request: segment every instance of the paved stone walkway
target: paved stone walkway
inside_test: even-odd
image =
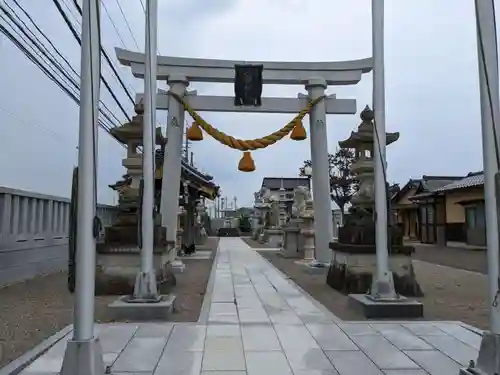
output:
[[[96,329],[101,339],[106,363],[111,366],[111,374],[174,375],[360,375],[424,375],[457,375],[459,368],[476,358],[481,338],[479,334],[458,322],[356,322],[344,323],[307,295],[255,252],[239,238],[221,238],[212,293],[207,294],[207,308],[198,323],[132,324],[116,324],[98,325]],[[23,375],[41,375],[56,374],[61,367],[67,336],[23,371]]]

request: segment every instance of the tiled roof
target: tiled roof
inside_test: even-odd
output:
[[[190,165],[189,163],[182,159],[182,172],[187,173],[200,180],[204,183],[210,186],[215,186],[212,176],[205,174],[201,172],[195,167]],[[156,150],[155,155],[155,161],[156,165],[162,165],[164,157],[164,148]]]
[[[262,187],[266,187],[272,190],[279,190],[282,186],[286,190],[292,190],[299,186],[304,186],[310,188],[310,183],[308,178],[302,178],[298,177],[292,178],[270,177],[264,177],[262,183]]]
[[[460,180],[463,178],[460,176],[425,176],[425,174],[421,180],[421,184],[424,186],[424,191],[429,192],[433,192],[447,185]]]
[[[404,187],[390,199],[396,201],[405,194],[412,188],[417,188],[418,193],[409,198],[410,200],[414,198],[427,197],[431,193],[436,191],[436,190],[453,182],[464,178],[460,176],[434,176],[424,175],[419,179],[410,179]]]
[[[484,176],[483,172],[477,172],[475,173],[469,173],[466,177],[462,179],[448,184],[436,190],[437,192],[441,192],[453,190],[458,189],[476,187],[484,185]]]

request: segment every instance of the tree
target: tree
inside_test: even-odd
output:
[[[359,184],[351,170],[351,167],[355,160],[355,151],[351,149],[340,148],[333,154],[328,154],[329,164],[330,192],[331,198],[340,208],[343,223],[344,219],[345,206],[351,201],[353,194],[357,191]],[[312,163],[311,160],[305,160],[302,167],[299,170],[299,176],[305,176],[305,167],[311,167]]]
[[[252,231],[252,227],[250,219],[248,215],[247,215],[244,214],[239,217],[239,229],[241,232],[248,233]]]

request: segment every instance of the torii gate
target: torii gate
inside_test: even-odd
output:
[[[99,13],[100,1],[84,0],[82,20],[79,158],[78,166],[82,173],[84,183],[79,187],[77,220],[77,282],[73,334],[72,338],[68,340],[60,373],[64,375],[98,375],[106,372],[100,343],[94,329],[95,238],[93,229],[95,201],[93,191],[95,179],[95,148],[99,99],[100,54],[99,31]],[[469,375],[486,374],[491,375],[500,373],[500,349],[499,268],[498,187],[500,179],[498,149],[500,121],[498,57],[494,0],[475,0],[478,42],[479,73],[484,161],[488,267],[490,314],[490,331],[483,334],[477,365],[472,362],[468,369],[461,369],[460,373]],[[381,137],[385,130],[384,59],[384,0],[372,0],[372,35],[374,62],[374,104],[378,150],[375,154],[376,165],[375,174],[376,197],[377,225],[377,283],[389,285],[382,274],[387,273],[387,237],[384,233],[386,224],[383,173],[385,169],[385,137]],[[336,63],[312,64],[284,63],[281,69],[277,67],[264,75],[268,82],[293,75],[297,84],[306,84],[310,97],[316,97],[325,90],[329,81],[320,73],[342,76],[351,76],[351,80],[342,84],[357,84],[363,72],[363,64],[357,66],[353,62],[337,64],[337,69],[325,65]],[[146,0],[146,45],[148,52],[147,80],[145,90],[148,94],[145,105],[151,131],[145,127],[144,134],[150,144],[144,149],[152,151],[152,131],[155,121],[152,117],[156,89],[151,89],[156,81],[149,76],[156,66],[156,44],[157,0]],[[322,175],[321,156],[326,160],[327,147],[325,118],[328,106],[321,102],[311,112],[311,144],[317,147],[312,156],[316,163],[316,182]],[[206,78],[206,66],[180,66],[175,64],[162,69],[172,88],[184,94],[189,79],[194,80],[198,71],[198,78]],[[181,115],[179,106],[171,102],[169,106],[169,120]],[[318,199],[325,199],[325,181],[313,188]],[[222,72],[228,80],[228,66],[212,66],[212,76]],[[182,130],[173,123],[169,121],[169,135],[177,135],[181,140]],[[148,193],[148,210],[143,216],[152,218],[152,188]],[[168,152],[169,165],[174,166],[180,152]],[[141,60],[132,67],[138,76],[142,76],[144,68]],[[151,167],[154,161],[152,155],[143,155]],[[332,215],[320,209],[320,220]],[[177,200],[179,183],[173,185],[177,192]],[[148,177],[153,172],[153,168],[149,168]],[[180,161],[177,170],[180,178]],[[177,75],[171,72],[177,68]]]
[[[315,207],[316,259],[322,263],[327,263],[331,260],[329,244],[333,237],[329,176],[326,114],[356,114],[356,101],[352,99],[337,99],[335,95],[325,96],[325,91],[329,85],[355,85],[362,79],[362,74],[370,72],[372,68],[372,58],[359,60],[336,62],[269,62],[184,58],[157,56],[157,80],[166,80],[173,95],[157,94],[157,109],[168,110],[167,131],[168,145],[163,166],[163,181],[172,180],[172,184],[163,184],[162,190],[161,209],[163,225],[167,226],[167,240],[173,244],[175,240],[175,231],[170,228],[177,228],[177,211],[179,191],[179,185],[176,181],[180,178],[181,152],[185,108],[179,101],[180,97],[194,111],[265,113],[300,113],[311,101],[317,101],[310,111],[310,134],[313,188]],[[298,94],[298,98],[262,98],[261,106],[235,106],[233,97],[221,96],[199,96],[194,92],[187,92],[189,82],[233,83],[235,79],[235,67],[240,65],[251,66],[262,66],[262,84],[297,85],[304,85],[309,95]],[[145,78],[147,55],[116,48],[116,54],[120,63],[129,67],[136,78]],[[141,100],[143,95],[138,95],[136,100]]]

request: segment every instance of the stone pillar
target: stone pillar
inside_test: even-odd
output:
[[[185,216],[184,233],[184,241],[186,246],[188,247],[194,244],[195,232],[195,203],[192,197],[188,197],[189,200],[185,208],[185,213],[184,211]]]
[[[12,199],[12,195],[8,193],[0,194],[0,201],[3,201],[2,207],[2,211],[0,213],[1,217],[0,218],[0,246],[4,247],[3,245],[9,236],[11,232],[11,221]]]
[[[174,97],[170,96],[169,101],[169,107],[167,125],[167,143],[165,151],[163,166],[161,202],[162,226],[167,227],[167,240],[169,248],[175,247],[178,217],[178,204],[180,191],[181,161],[182,141],[184,130],[184,108]],[[184,97],[187,87],[189,83],[186,77],[181,75],[171,75],[168,81],[171,91],[179,96]],[[177,254],[174,250],[173,254]]]
[[[313,186],[315,222],[315,234],[316,260],[321,263],[329,263],[331,259],[331,252],[329,248],[329,244],[333,238],[332,216],[330,190],[328,151],[326,120],[326,109],[324,99],[314,106],[310,114],[310,136]],[[325,94],[325,90],[327,86],[325,79],[310,79],[306,86],[309,96],[309,100],[313,100]]]
[[[317,251],[315,251],[315,227],[314,223],[315,219],[315,212],[313,208],[313,202],[309,200],[305,202],[304,210],[300,214],[300,219],[302,219],[302,224],[300,232],[304,240],[304,260],[309,261],[313,261],[315,257],[315,252],[317,257]]]

